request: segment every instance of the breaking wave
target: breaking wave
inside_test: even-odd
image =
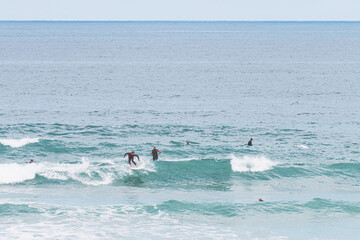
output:
[[[133,174],[133,171],[129,168],[127,164],[119,164],[112,160],[108,160],[100,162],[94,162],[90,163],[88,159],[82,158],[81,162],[73,163],[54,163],[46,162],[42,163],[22,164],[15,163],[7,164],[0,164],[0,184],[7,184],[20,183],[28,180],[35,179],[37,175],[48,179],[57,180],[74,180],[87,185],[102,185],[111,184],[114,180],[119,179],[127,175]],[[142,166],[143,171],[154,171],[150,163],[146,165],[143,161]]]
[[[234,172],[260,172],[268,170],[277,165],[277,163],[272,161],[269,159],[263,156],[244,156],[240,158],[232,155],[231,158],[231,167]]]
[[[26,137],[28,138],[16,139],[0,139],[0,143],[3,145],[9,146],[13,148],[16,148],[24,146],[28,144],[33,143],[39,142],[39,139],[37,138],[30,138]]]

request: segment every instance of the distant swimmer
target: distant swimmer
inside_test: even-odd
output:
[[[186,142],[186,145],[190,145],[190,143],[188,142]]]
[[[157,161],[158,159],[158,153],[164,152],[157,149],[156,150],[156,146],[154,146],[152,152],[151,153],[153,157],[153,161]]]
[[[34,160],[32,159],[31,158],[30,162],[24,162],[27,163],[34,163]]]
[[[259,202],[263,202],[263,199],[261,198],[259,198]]]
[[[247,145],[249,146],[253,146],[252,145],[253,138],[249,138],[251,139],[249,140]]]
[[[128,160],[130,167],[131,165],[131,161],[136,167],[137,165],[134,161],[134,159],[135,155],[138,159],[138,161],[140,161],[139,156],[135,154],[135,151],[131,151],[133,152],[129,152],[125,153],[124,157],[123,157],[124,159],[127,154],[128,156]]]

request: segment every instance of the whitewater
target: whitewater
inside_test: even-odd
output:
[[[359,23],[315,23],[175,22],[0,22],[0,212],[0,239],[272,239],[356,239],[360,222],[360,134],[358,130],[360,123],[359,46],[360,32]],[[141,159],[134,159],[141,169],[132,170],[123,154],[133,150]],[[159,161],[152,161],[151,151],[154,145],[160,150]],[[246,144],[253,137],[253,147]]]
[[[25,137],[27,138],[17,139],[0,139],[0,143],[5,146],[9,146],[13,148],[18,148],[27,145],[27,144],[39,142],[39,139],[37,138],[33,138]]]

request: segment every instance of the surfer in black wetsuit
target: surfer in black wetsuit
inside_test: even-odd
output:
[[[247,145],[250,146],[252,146],[252,142],[253,138],[249,138],[251,139],[249,140]]]
[[[158,159],[158,153],[164,152],[159,150],[158,149],[157,151],[156,146],[154,146],[152,152],[151,153],[153,157],[153,161],[157,161]]]
[[[134,161],[134,159],[135,155],[138,159],[138,161],[140,161],[139,156],[135,154],[135,152],[133,151],[131,152],[129,152],[125,153],[124,157],[123,157],[124,159],[127,154],[128,156],[128,160],[130,167],[131,165],[131,161],[136,167],[137,165]]]

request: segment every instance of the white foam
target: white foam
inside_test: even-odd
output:
[[[124,176],[133,174],[133,172],[126,163],[116,163],[112,160],[108,160],[106,165],[102,167],[102,162],[93,162],[91,165],[88,159],[82,158],[82,162],[77,164],[63,163],[55,163],[45,162],[41,163],[21,164],[14,163],[8,164],[0,164],[0,184],[6,184],[17,183],[32,179],[37,175],[50,179],[59,180],[75,180],[88,185],[104,185],[112,183],[116,179],[118,179]],[[155,171],[151,165],[146,164],[144,167],[145,172],[148,171]]]
[[[0,167],[0,184],[5,184],[21,182],[35,178],[35,177],[37,170],[37,166],[34,164],[25,164],[21,165],[16,163],[11,163],[13,164],[1,164]]]
[[[231,158],[231,166],[233,171],[236,172],[260,172],[268,170],[277,165],[277,163],[272,161],[269,159],[263,156],[244,156],[240,158],[237,157],[232,155]]]
[[[309,147],[305,145],[298,145],[299,149],[300,148],[308,149]]]
[[[16,148],[24,146],[30,143],[34,143],[39,142],[39,139],[37,138],[30,138],[26,137],[28,138],[16,139],[0,139],[0,143],[3,145],[10,146],[14,148]]]

